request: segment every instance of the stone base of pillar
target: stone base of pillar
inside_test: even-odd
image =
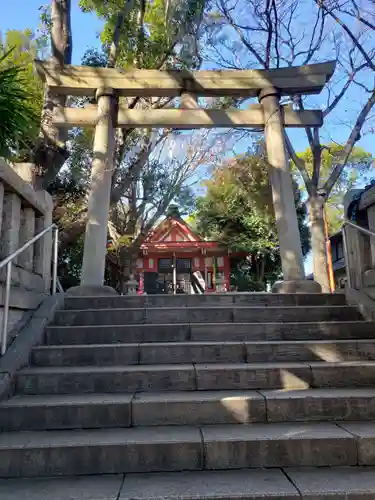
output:
[[[84,296],[88,297],[93,296],[109,296],[118,295],[117,291],[111,287],[107,286],[95,285],[82,285],[80,286],[72,287],[67,290],[65,294],[72,296]]]
[[[320,284],[312,280],[300,280],[280,281],[275,283],[272,288],[272,293],[291,294],[299,294],[320,293],[322,292]]]

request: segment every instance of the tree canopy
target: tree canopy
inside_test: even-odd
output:
[[[268,173],[269,168],[262,143],[257,143],[252,151],[245,155],[240,155],[213,169],[211,178],[205,182],[206,194],[197,200],[197,210],[195,214],[197,229],[208,238],[215,240],[228,246],[232,251],[241,253],[243,257],[240,261],[241,266],[245,261],[252,280],[263,288],[277,279],[281,276],[281,268],[277,234]],[[304,253],[309,249],[308,234],[308,229],[305,222],[306,213],[295,184],[296,206],[298,213]]]
[[[348,159],[346,167],[343,171],[333,188],[326,202],[326,210],[329,233],[333,234],[341,230],[344,215],[343,210],[343,198],[346,192],[354,187],[359,180],[364,181],[369,174],[371,177],[374,159],[372,155],[359,146],[355,146],[352,151]],[[329,143],[322,146],[322,155],[320,171],[320,186],[323,187],[331,172],[333,167],[342,154],[344,148],[343,144]],[[297,154],[298,158],[302,159],[305,164],[307,172],[312,176],[313,168],[313,154],[310,147],[304,151]],[[302,181],[300,185],[303,192],[306,189]]]
[[[4,39],[0,39],[0,155],[12,159],[23,159],[29,155],[38,133],[38,125],[42,108],[43,90],[42,84],[33,71],[33,61],[37,56],[41,48],[41,43],[35,39],[31,30],[20,31],[14,30],[8,30],[5,35]]]

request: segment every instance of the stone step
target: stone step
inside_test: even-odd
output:
[[[108,428],[113,427],[183,425],[207,425],[264,422],[275,423],[279,422],[368,421],[375,420],[375,389],[357,389],[317,389],[281,391],[202,391],[124,394],[99,394],[16,396],[9,400],[0,403],[0,430],[7,431]]]
[[[23,497],[29,500],[154,500],[225,500],[229,499],[260,500],[300,500],[297,490],[280,470],[251,470],[233,471],[213,471],[179,472],[139,474],[128,474],[124,479],[122,475],[98,476],[86,476],[72,478],[16,479],[0,480],[0,499],[5,500],[18,500]]]
[[[118,500],[124,479],[123,475],[117,474],[115,475],[100,475],[41,478],[4,479],[0,480],[0,496],[1,500],[106,500]]]
[[[0,434],[0,477],[33,477],[96,474],[112,474],[117,473],[186,470],[198,470],[203,468],[202,440],[199,428],[187,427],[124,428],[85,430],[11,432]]]
[[[234,364],[227,364],[221,363],[201,365],[195,364],[197,390],[207,390],[280,389],[284,390],[314,388],[370,387],[375,385],[375,361],[347,361],[345,362],[311,362],[307,363],[289,362]]]
[[[43,346],[33,349],[32,356],[32,364],[36,366],[63,366],[86,365],[109,365],[164,364],[225,362],[246,362],[246,348],[244,343],[238,342],[183,342],[179,343],[169,342],[165,343],[98,344],[63,346]]]
[[[12,479],[0,480],[0,499],[5,500],[18,500],[23,497],[29,500],[184,500],[313,500],[319,499],[336,500],[373,500],[375,496],[375,467],[356,467],[263,469],[263,470],[250,469],[219,471],[195,471],[142,473],[134,474],[99,475],[33,479]]]
[[[375,420],[375,390],[372,386],[368,388],[333,388],[313,389],[289,391],[261,391],[259,392],[265,399],[268,422],[291,422],[336,421],[340,422],[349,421],[371,421]]]
[[[344,294],[277,294],[261,293],[233,294],[228,293],[224,294],[186,295],[157,295],[131,296],[120,296],[66,297],[64,301],[64,308],[69,310],[135,308],[156,307],[196,307],[225,305],[226,306],[234,304],[256,306],[299,306],[342,305],[346,305],[346,299]]]
[[[159,308],[161,307],[130,309],[96,309],[74,310],[64,310],[56,312],[54,321],[57,326],[115,325],[132,324],[143,324],[188,323],[192,324],[203,323],[244,323],[249,322],[256,323],[281,322],[351,321],[363,319],[360,313],[354,306],[333,306],[259,307],[232,306],[202,307],[174,307]]]
[[[238,423],[245,424],[256,422],[273,423],[279,422],[342,421],[354,420],[363,421],[372,421],[375,416],[375,389],[309,389],[308,390],[272,391],[213,391],[169,393],[139,393],[134,395],[132,402],[132,426],[155,425],[205,425]]]
[[[139,393],[134,395],[132,402],[132,426],[155,425],[203,425],[266,422],[272,423],[281,422],[302,422],[347,421],[351,420],[364,421],[372,421],[375,417],[375,389],[316,389],[281,391],[211,391],[182,393]]]
[[[300,493],[302,500],[319,500],[323,499],[332,500],[373,500],[375,497],[375,469],[372,467],[359,467],[312,468],[301,468],[283,469],[286,477],[290,479]]]
[[[33,349],[31,359],[32,366],[68,366],[85,365],[106,366],[117,365],[199,363],[235,362],[306,361],[322,361],[337,362],[351,360],[375,360],[375,340],[368,340],[287,341],[251,342],[213,342],[205,341],[144,343],[71,345],[63,346],[39,346]]]
[[[246,363],[184,364],[118,366],[98,367],[94,366],[74,367],[33,367],[20,370],[17,375],[16,389],[19,394],[56,394],[103,393],[122,393],[171,391],[218,390],[305,389],[309,387],[317,388],[368,387],[375,385],[375,361],[349,361],[336,363],[322,362],[300,363],[296,362]]]
[[[252,341],[303,340],[329,340],[365,338],[374,339],[374,322],[360,321],[336,321],[332,322],[278,323],[235,323],[213,324],[177,324],[131,325],[89,326],[51,326],[46,328],[46,343],[53,345],[92,344],[156,342],[181,342],[189,340],[198,341]]]
[[[17,375],[16,390],[22,394],[68,394],[91,393],[132,393],[136,391],[163,391],[196,390],[196,378],[193,364],[175,365],[120,366],[102,367],[69,367],[27,368],[20,371]]]
[[[269,500],[290,500],[294,499],[303,500],[316,500],[326,498],[330,500],[372,500],[375,496],[375,469],[371,467],[361,467],[312,468],[291,468],[260,470],[249,469],[225,471],[209,471],[143,474],[130,474],[126,476],[120,495],[119,500],[177,500],[225,500],[230,499]]]
[[[52,476],[193,470],[215,470],[274,467],[314,467],[375,465],[375,423],[342,424],[343,428],[332,423],[283,424],[222,425],[199,427],[176,426],[65,431],[54,431],[4,432],[0,434],[0,476],[4,478]]]
[[[67,395],[49,395],[15,396],[8,400],[0,402],[0,431],[8,431],[75,429],[81,429],[119,427],[131,427],[131,406],[132,394],[69,394]]]

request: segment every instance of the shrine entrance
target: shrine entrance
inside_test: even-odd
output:
[[[160,258],[158,261],[158,280],[166,282],[165,293],[171,294],[182,293],[190,294],[191,283],[192,261],[188,258],[177,258],[175,254],[172,258]]]
[[[204,128],[263,128],[269,165],[269,174],[272,191],[284,282],[276,285],[274,292],[318,292],[322,289],[317,283],[307,280],[305,276],[289,161],[286,153],[284,127],[320,127],[323,123],[322,111],[315,110],[296,111],[290,106],[281,106],[280,97],[310,94],[319,94],[334,72],[335,61],[304,66],[262,70],[224,71],[130,70],[73,66],[59,67],[47,62],[36,61],[35,65],[38,73],[51,91],[57,94],[96,97],[97,105],[84,108],[58,107],[53,112],[54,125],[67,128],[87,126],[95,126],[91,183],[91,191],[88,202],[88,218],[86,228],[81,283],[76,293],[91,293],[103,286],[106,254],[110,193],[113,170],[115,128],[170,128],[181,129]],[[119,102],[119,97],[179,97],[179,109],[130,109]],[[247,109],[202,109],[199,104],[198,97],[227,97],[257,97],[260,104],[251,104]]]

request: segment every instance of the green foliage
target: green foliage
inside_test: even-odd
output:
[[[40,17],[40,26],[38,30],[40,36],[40,40],[45,44],[49,44],[50,36],[52,30],[51,3],[49,3],[39,7]]]
[[[232,269],[231,274],[231,284],[235,289],[236,291],[241,292],[259,292],[266,291],[266,283],[264,282],[254,281],[252,274],[249,272],[243,271],[239,262],[236,268]]]
[[[331,192],[326,204],[327,220],[330,234],[334,234],[341,229],[344,215],[343,210],[343,198],[347,191],[351,189],[360,181],[366,181],[368,175],[372,176],[373,160],[372,155],[357,145],[353,149],[346,166]],[[330,143],[323,146],[320,173],[319,187],[323,187],[330,175],[335,165],[340,159],[344,146],[336,143]],[[304,160],[308,172],[311,178],[313,167],[313,157],[310,147],[303,152],[297,155]],[[305,190],[305,185],[301,182],[301,190]]]
[[[98,67],[106,67],[107,63],[107,55],[101,51],[99,51],[95,48],[91,48],[86,51],[83,57],[81,64],[85,66]]]
[[[64,290],[66,290],[74,286],[78,286],[80,283],[84,244],[84,237],[82,236],[76,241],[74,245],[70,245],[64,248],[59,252],[58,267],[58,274],[60,282]]]
[[[121,34],[119,42],[119,54],[117,65],[124,68],[129,69],[135,66],[141,68],[153,68],[166,58],[167,66],[175,66],[179,64],[190,66],[195,63],[192,51],[186,53],[176,61],[176,42],[179,41],[179,55],[181,56],[185,48],[183,39],[188,35],[194,35],[195,28],[203,10],[204,0],[185,0],[181,2],[171,2],[163,0],[155,0],[151,2],[144,0],[136,0],[131,3],[131,7],[121,26]],[[123,0],[115,0],[104,2],[100,0],[80,0],[80,7],[85,12],[96,12],[97,16],[105,20],[105,24],[101,37],[104,46],[108,51],[112,41],[118,16],[124,6]],[[144,23],[139,22],[143,16]]]
[[[37,125],[37,115],[34,108],[33,95],[26,88],[27,82],[21,66],[9,66],[7,62],[8,53],[0,58],[0,156],[8,157],[12,157],[20,151],[20,148],[29,146],[31,137],[33,136]]]
[[[15,30],[9,30],[6,34],[4,40],[0,40],[0,155],[9,157],[13,160],[25,160],[32,148],[39,131],[39,119],[42,107],[43,97],[43,85],[33,70],[33,61],[37,56],[43,45],[40,41],[36,40],[30,30],[21,31]]]
[[[236,264],[232,274],[237,274],[237,280],[241,281],[252,282],[252,289],[274,281],[280,276],[281,268],[276,227],[273,209],[272,196],[268,175],[268,165],[262,144],[258,144],[252,153],[234,158],[227,164],[216,168],[211,179],[206,182],[206,195],[197,201],[197,210],[196,217],[198,229],[209,239],[213,239],[226,245],[234,252],[239,252],[242,256]],[[308,230],[305,221],[306,213],[296,188],[296,203],[305,254],[309,248]]]

